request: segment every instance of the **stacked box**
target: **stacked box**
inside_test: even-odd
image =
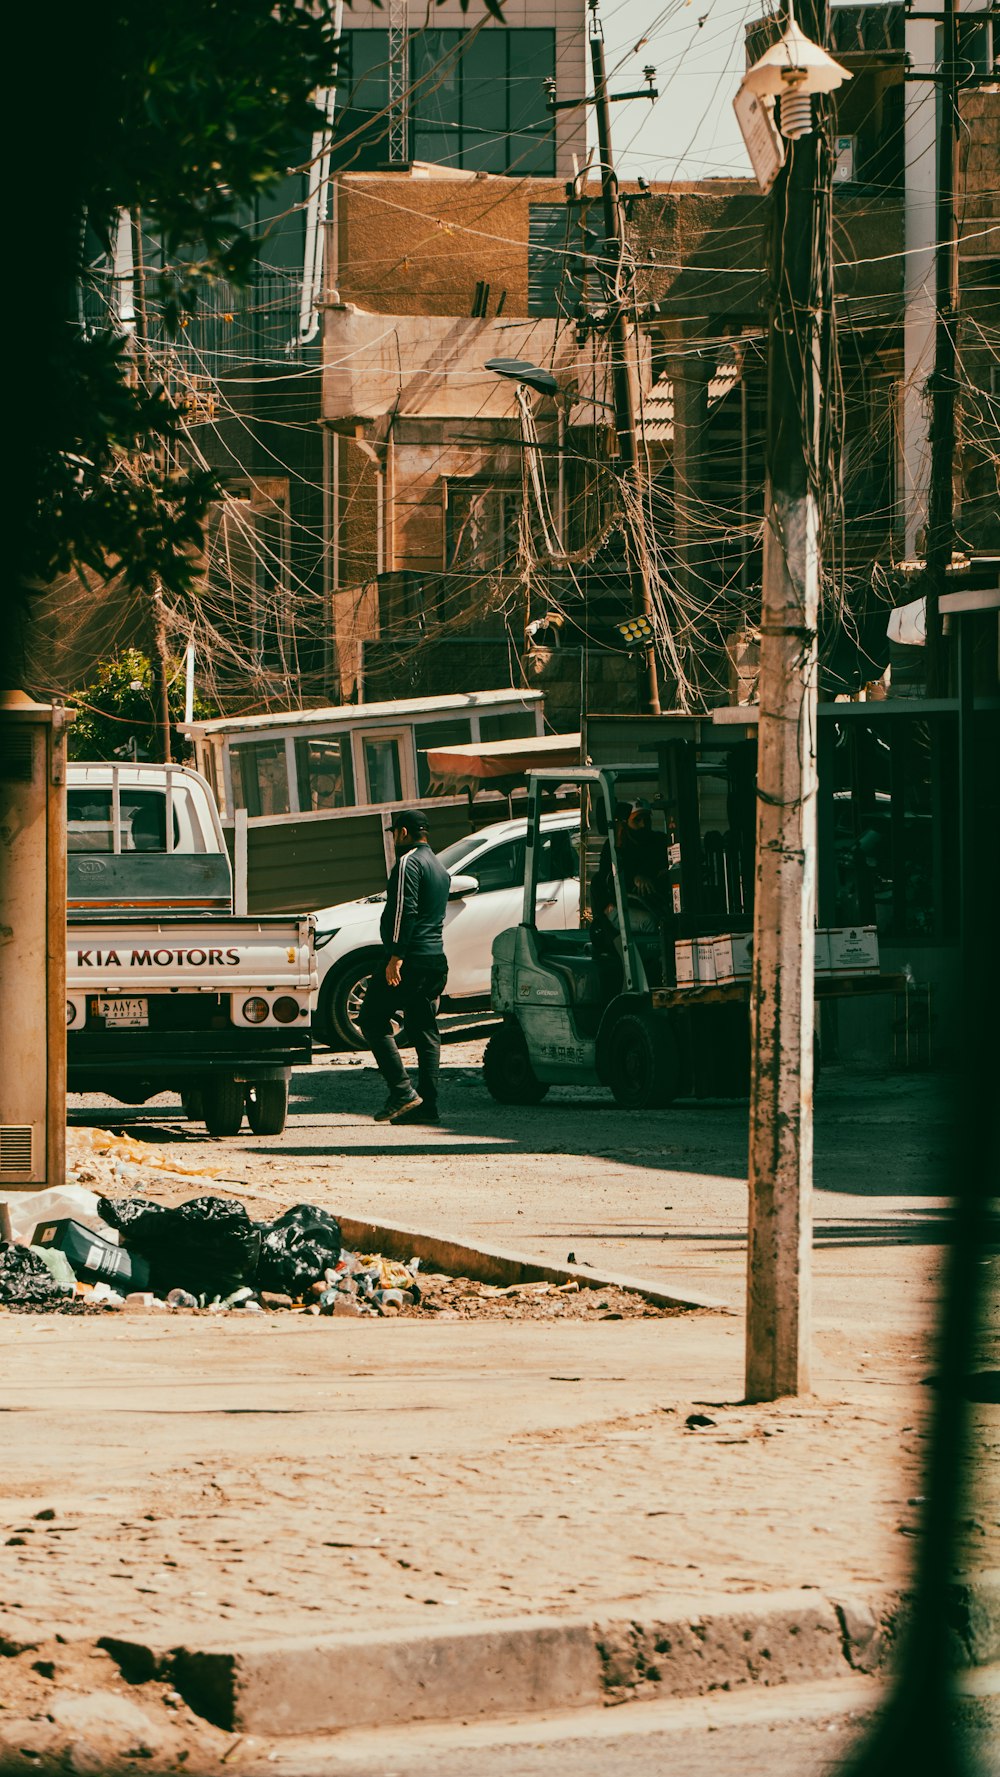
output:
[[[719,984],[750,979],[752,960],[752,934],[732,934],[716,937],[713,942],[714,952],[715,980]]]
[[[829,973],[877,973],[879,969],[879,955],[877,929],[874,925],[843,928],[830,928],[827,934],[829,946]]]
[[[716,941],[714,937],[695,939],[696,977],[698,983],[703,985],[714,984],[716,980],[715,946]]]
[[[695,943],[691,940],[683,940],[675,942],[675,965],[676,983],[679,988],[695,985],[698,979]]]

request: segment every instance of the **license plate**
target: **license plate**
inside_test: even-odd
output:
[[[96,1013],[103,1017],[108,1028],[139,1027],[149,1027],[148,1002],[146,998],[99,998],[96,1002]]]

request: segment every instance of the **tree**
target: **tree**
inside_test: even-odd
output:
[[[160,693],[149,657],[135,649],[128,649],[114,659],[101,665],[95,679],[70,700],[78,714],[68,732],[69,757],[81,760],[111,760],[118,757],[156,758],[160,741]],[[183,718],[185,694],[182,661],[172,661],[168,684],[168,701],[172,723],[178,723]],[[194,707],[194,719],[206,719],[219,712],[196,696]],[[173,757],[183,757],[183,741]]]
[[[202,517],[215,488],[209,474],[169,465],[166,447],[177,437],[178,419],[164,391],[138,377],[126,342],[110,333],[87,338],[81,325],[80,280],[86,229],[108,242],[121,211],[139,212],[162,241],[169,264],[157,294],[175,320],[213,277],[245,278],[256,248],[240,208],[284,172],[316,118],[312,92],[330,84],[336,70],[332,7],[327,0],[158,0],[54,0],[19,12],[18,81],[11,81],[16,175],[10,209],[10,237],[20,256],[19,347],[9,353],[8,424],[17,445],[10,488],[14,523],[9,535],[6,589],[13,589],[20,618],[31,605],[25,594],[67,569],[119,575],[139,591],[154,582],[183,595],[198,577]],[[0,667],[17,683],[20,651],[9,640]],[[500,18],[499,0],[482,0]]]

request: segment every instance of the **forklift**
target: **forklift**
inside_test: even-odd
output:
[[[622,787],[630,798],[645,787],[654,792],[661,779],[659,766],[630,764],[612,767],[537,770],[529,775],[529,808],[522,924],[500,933],[493,943],[491,989],[493,1009],[504,1021],[489,1041],[483,1061],[485,1084],[496,1101],[506,1104],[538,1104],[553,1083],[609,1087],[619,1106],[637,1110],[667,1107],[679,1096],[744,1096],[749,1089],[749,995],[708,994],[674,985],[673,944],[669,927],[626,891],[616,839]],[[536,917],[542,800],[559,786],[577,787],[597,833],[609,846],[621,977],[609,989],[608,970],[595,952],[593,927],[582,922],[578,929],[541,930]],[[581,884],[585,883],[584,853],[588,822],[581,827]]]

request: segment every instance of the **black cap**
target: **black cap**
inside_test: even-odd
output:
[[[391,818],[391,831],[395,832],[400,829],[404,829],[412,835],[427,832],[428,828],[427,818],[421,810],[411,808],[393,811]]]

